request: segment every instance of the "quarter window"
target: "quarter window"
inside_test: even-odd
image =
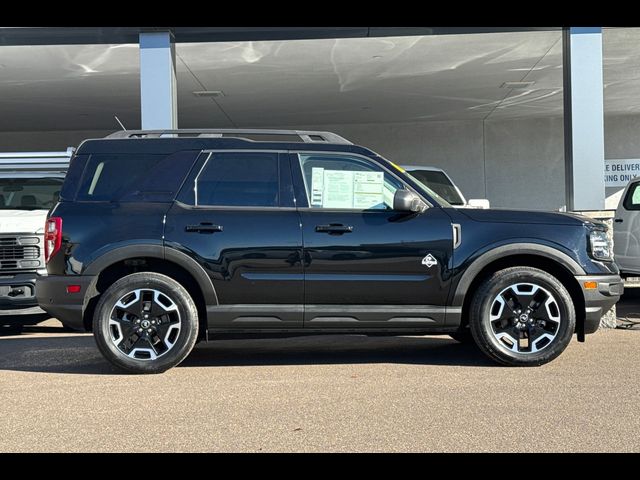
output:
[[[77,201],[135,202],[140,201],[150,201],[167,202],[173,199],[199,152],[195,151],[180,151],[170,155],[150,154],[92,154],[89,158],[84,169],[77,195]],[[75,168],[71,169],[76,172]]]
[[[241,206],[274,207],[279,206],[279,165],[277,153],[261,152],[240,152],[218,153],[214,152],[210,155],[203,168],[196,178],[194,191],[196,205],[205,206]]]
[[[311,154],[299,154],[299,158],[310,208],[373,210],[388,210],[393,208],[393,198],[396,191],[403,188],[402,183],[396,179],[378,165],[364,159],[353,156],[317,153]]]

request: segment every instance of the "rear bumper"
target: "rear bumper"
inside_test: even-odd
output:
[[[39,306],[53,317],[57,318],[65,326],[78,330],[85,330],[83,321],[84,301],[87,292],[95,276],[63,276],[49,275],[47,276],[38,276],[36,282],[36,296]],[[67,285],[80,285],[80,291],[76,293],[67,293]]]
[[[619,300],[624,290],[624,283],[619,275],[592,275],[588,276],[575,276],[580,285],[585,299],[585,317],[584,334],[594,333],[599,327],[601,317]],[[597,288],[593,289],[588,289],[584,287],[585,282],[597,282]]]
[[[7,310],[21,308],[33,307],[38,305],[35,295],[36,272],[29,272],[25,273],[20,273],[0,276],[0,310]]]

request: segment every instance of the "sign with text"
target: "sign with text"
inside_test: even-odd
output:
[[[610,160],[605,160],[605,170],[604,174],[605,182],[605,187],[624,187],[632,179],[640,176],[640,159],[614,159]]]
[[[330,170],[319,167],[313,167],[311,183],[311,205],[317,207],[355,209],[363,210],[375,208],[384,208],[384,172],[334,170]]]

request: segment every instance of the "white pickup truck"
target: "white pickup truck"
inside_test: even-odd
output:
[[[490,202],[486,199],[471,199],[467,200],[457,186],[443,169],[431,166],[415,166],[403,165],[402,168],[421,183],[439,196],[452,206],[456,208],[475,208],[486,209],[490,208]]]
[[[64,152],[0,153],[0,310],[6,310],[38,306],[35,296],[35,282],[37,274],[46,274],[44,259],[44,228],[47,212],[57,201],[73,150],[71,148]]]

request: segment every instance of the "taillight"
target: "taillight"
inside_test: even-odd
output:
[[[48,263],[51,257],[60,249],[62,240],[62,217],[52,217],[46,220],[44,241],[45,253],[45,263]]]

